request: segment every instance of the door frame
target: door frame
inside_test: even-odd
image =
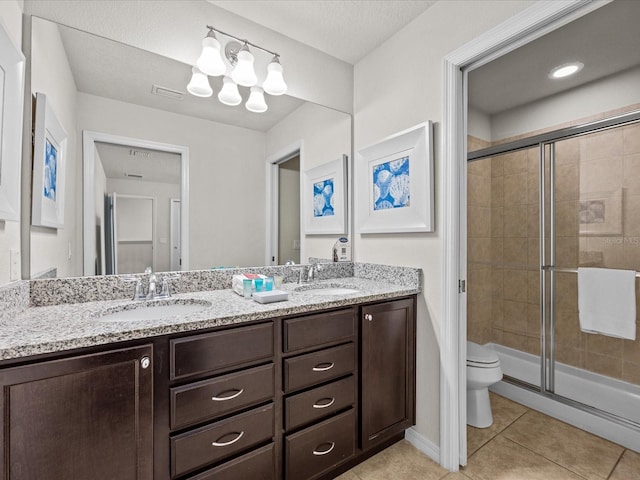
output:
[[[278,177],[279,165],[299,154],[300,159],[300,192],[302,192],[303,183],[304,159],[304,141],[301,139],[268,156],[265,163],[266,173],[266,199],[265,203],[266,209],[266,230],[265,253],[265,265],[277,265],[279,260],[278,257],[278,237],[279,213],[278,205],[279,183]],[[303,222],[302,211],[300,207],[300,258],[302,264],[306,254],[305,245],[305,240],[302,229]]]
[[[466,71],[483,65],[523,45],[608,3],[613,0],[558,0],[537,2],[529,7],[445,56],[443,60],[443,92],[442,145],[441,153],[443,169],[443,268],[442,321],[440,335],[441,355],[440,388],[440,464],[451,471],[458,471],[460,465],[466,465],[467,460],[466,429],[466,295],[461,294],[459,282],[466,279],[466,250],[467,246],[466,227],[467,89]]]
[[[95,195],[94,190],[96,155],[96,142],[108,143],[127,147],[148,149],[178,154],[181,158],[181,253],[182,262],[181,270],[189,270],[189,148],[185,146],[169,144],[129,137],[114,135],[106,133],[85,130],[82,137],[83,163],[83,275],[93,275],[94,267],[93,253],[96,241],[95,236]]]
[[[175,259],[176,255],[174,252],[173,237],[174,239],[174,229],[176,228],[176,221],[175,216],[178,214],[173,212],[175,212],[173,207],[175,203],[180,203],[180,217],[182,216],[181,207],[182,209],[181,199],[177,198],[170,198],[169,213],[170,211],[170,232],[169,237],[170,259],[169,266],[170,264],[170,270],[173,270],[173,266],[177,259],[177,261],[179,268],[176,270],[181,270],[181,262],[181,258]],[[182,240],[181,230],[180,229],[180,243]],[[179,222],[177,225],[181,229],[181,225]],[[182,245],[180,245],[180,253],[182,250]]]

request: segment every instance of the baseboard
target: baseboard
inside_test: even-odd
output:
[[[411,443],[415,447],[420,451],[427,455],[434,461],[440,465],[440,450],[439,446],[435,444],[424,436],[416,431],[414,428],[410,428],[405,431],[405,439]]]

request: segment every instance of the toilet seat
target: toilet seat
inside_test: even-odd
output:
[[[495,368],[500,366],[499,356],[492,350],[467,340],[467,358],[466,363],[468,367],[481,368]]]

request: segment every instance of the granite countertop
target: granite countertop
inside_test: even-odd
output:
[[[279,288],[289,292],[289,300],[264,305],[244,298],[229,289],[212,290],[175,294],[170,299],[157,302],[182,303],[209,303],[212,304],[197,312],[154,320],[132,321],[106,321],[99,318],[106,313],[145,306],[131,300],[114,300],[64,304],[28,308],[14,317],[0,321],[0,360],[5,360],[54,352],[176,333],[193,331],[292,314],[300,314],[325,309],[395,298],[420,293],[420,288],[414,285],[405,286],[355,277],[346,277],[318,281],[311,285],[284,284]],[[356,288],[356,293],[329,295],[310,294],[304,291],[314,285]]]

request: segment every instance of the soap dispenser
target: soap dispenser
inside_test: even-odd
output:
[[[347,237],[340,237],[336,242],[333,247],[333,262],[347,262],[351,261],[351,249],[349,241]]]

